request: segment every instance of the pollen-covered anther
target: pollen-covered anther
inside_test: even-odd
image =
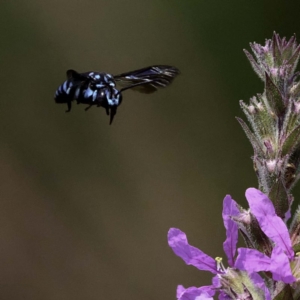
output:
[[[222,257],[216,257],[215,260],[217,264],[217,268],[219,272],[220,271],[224,272],[225,268],[222,262],[223,258],[222,260]]]

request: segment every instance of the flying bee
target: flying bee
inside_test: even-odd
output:
[[[87,110],[93,106],[102,107],[106,110],[106,114],[110,116],[110,124],[111,124],[117,111],[117,107],[122,103],[122,92],[129,89],[136,90],[142,93],[150,93],[154,92],[159,88],[167,87],[179,73],[179,70],[175,67],[163,65],[155,65],[129,72],[124,73],[117,75],[112,75],[107,73],[91,72],[79,73],[73,70],[67,70],[67,79],[56,91],[54,99],[56,103],[66,103],[68,108],[67,112],[71,111],[72,101],[76,100],[77,104],[81,103],[88,105]],[[117,82],[121,88],[117,88]]]

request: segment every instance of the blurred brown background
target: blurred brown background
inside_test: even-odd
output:
[[[245,188],[257,185],[250,158],[252,150],[234,117],[241,116],[238,99],[247,100],[256,93],[262,92],[263,86],[252,70],[242,51],[252,40],[262,43],[275,31],[288,36],[300,32],[299,1],[230,1],[216,0],[208,1],[156,0],[152,1],[130,0],[84,0],[49,0],[1,1],[0,5],[0,76],[1,80],[0,125],[0,299],[62,299],[67,300],[126,299],[175,299],[176,285],[198,286],[210,284],[210,275],[187,266],[173,254],[167,245],[166,235],[169,227],[178,227],[186,232],[191,243],[213,256],[224,256],[222,248],[224,233],[221,216],[222,200],[228,192],[243,205]],[[80,71],[96,70],[117,74],[154,64],[170,64],[178,67],[182,73],[170,87],[151,95],[143,95],[130,91],[124,92],[124,100],[111,127],[103,109],[92,108],[89,112],[84,112],[84,106],[74,106],[71,113],[65,114],[66,106],[54,104],[53,96],[56,89],[65,79],[65,71],[70,68]]]

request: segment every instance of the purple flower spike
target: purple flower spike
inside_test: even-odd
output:
[[[238,227],[236,223],[231,219],[232,216],[236,216],[240,214],[240,212],[235,201],[232,199],[230,195],[228,195],[224,198],[223,205],[223,212],[222,214],[223,218],[224,226],[226,229],[226,239],[223,245],[224,252],[226,253],[228,260],[228,262],[229,266],[233,267],[234,263],[234,257],[236,253],[236,247],[238,239]]]
[[[206,287],[206,286],[199,288],[194,287],[190,287],[186,289],[182,286],[180,284],[177,289],[177,299],[180,300],[213,300],[213,297],[215,293],[216,292],[212,290],[211,287]]]
[[[171,228],[168,233],[168,241],[169,245],[173,250],[176,255],[180,257],[184,260],[186,264],[191,265],[201,270],[209,271],[214,274],[218,274],[219,272],[217,269],[216,261],[212,258],[200,250],[194,247],[189,245],[187,239],[186,234],[180,230],[175,228]]]
[[[261,228],[266,235],[279,247],[284,251],[291,260],[294,256],[294,251],[293,251],[289,234],[287,227],[281,218],[276,215],[275,210],[273,204],[269,198],[264,194],[260,191],[254,188],[249,188],[246,192],[246,197],[250,207],[251,211],[256,218]]]

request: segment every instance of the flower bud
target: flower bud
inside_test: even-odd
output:
[[[298,114],[300,113],[300,102],[298,102],[294,101],[294,107],[293,105],[294,109],[294,111],[297,115]]]

